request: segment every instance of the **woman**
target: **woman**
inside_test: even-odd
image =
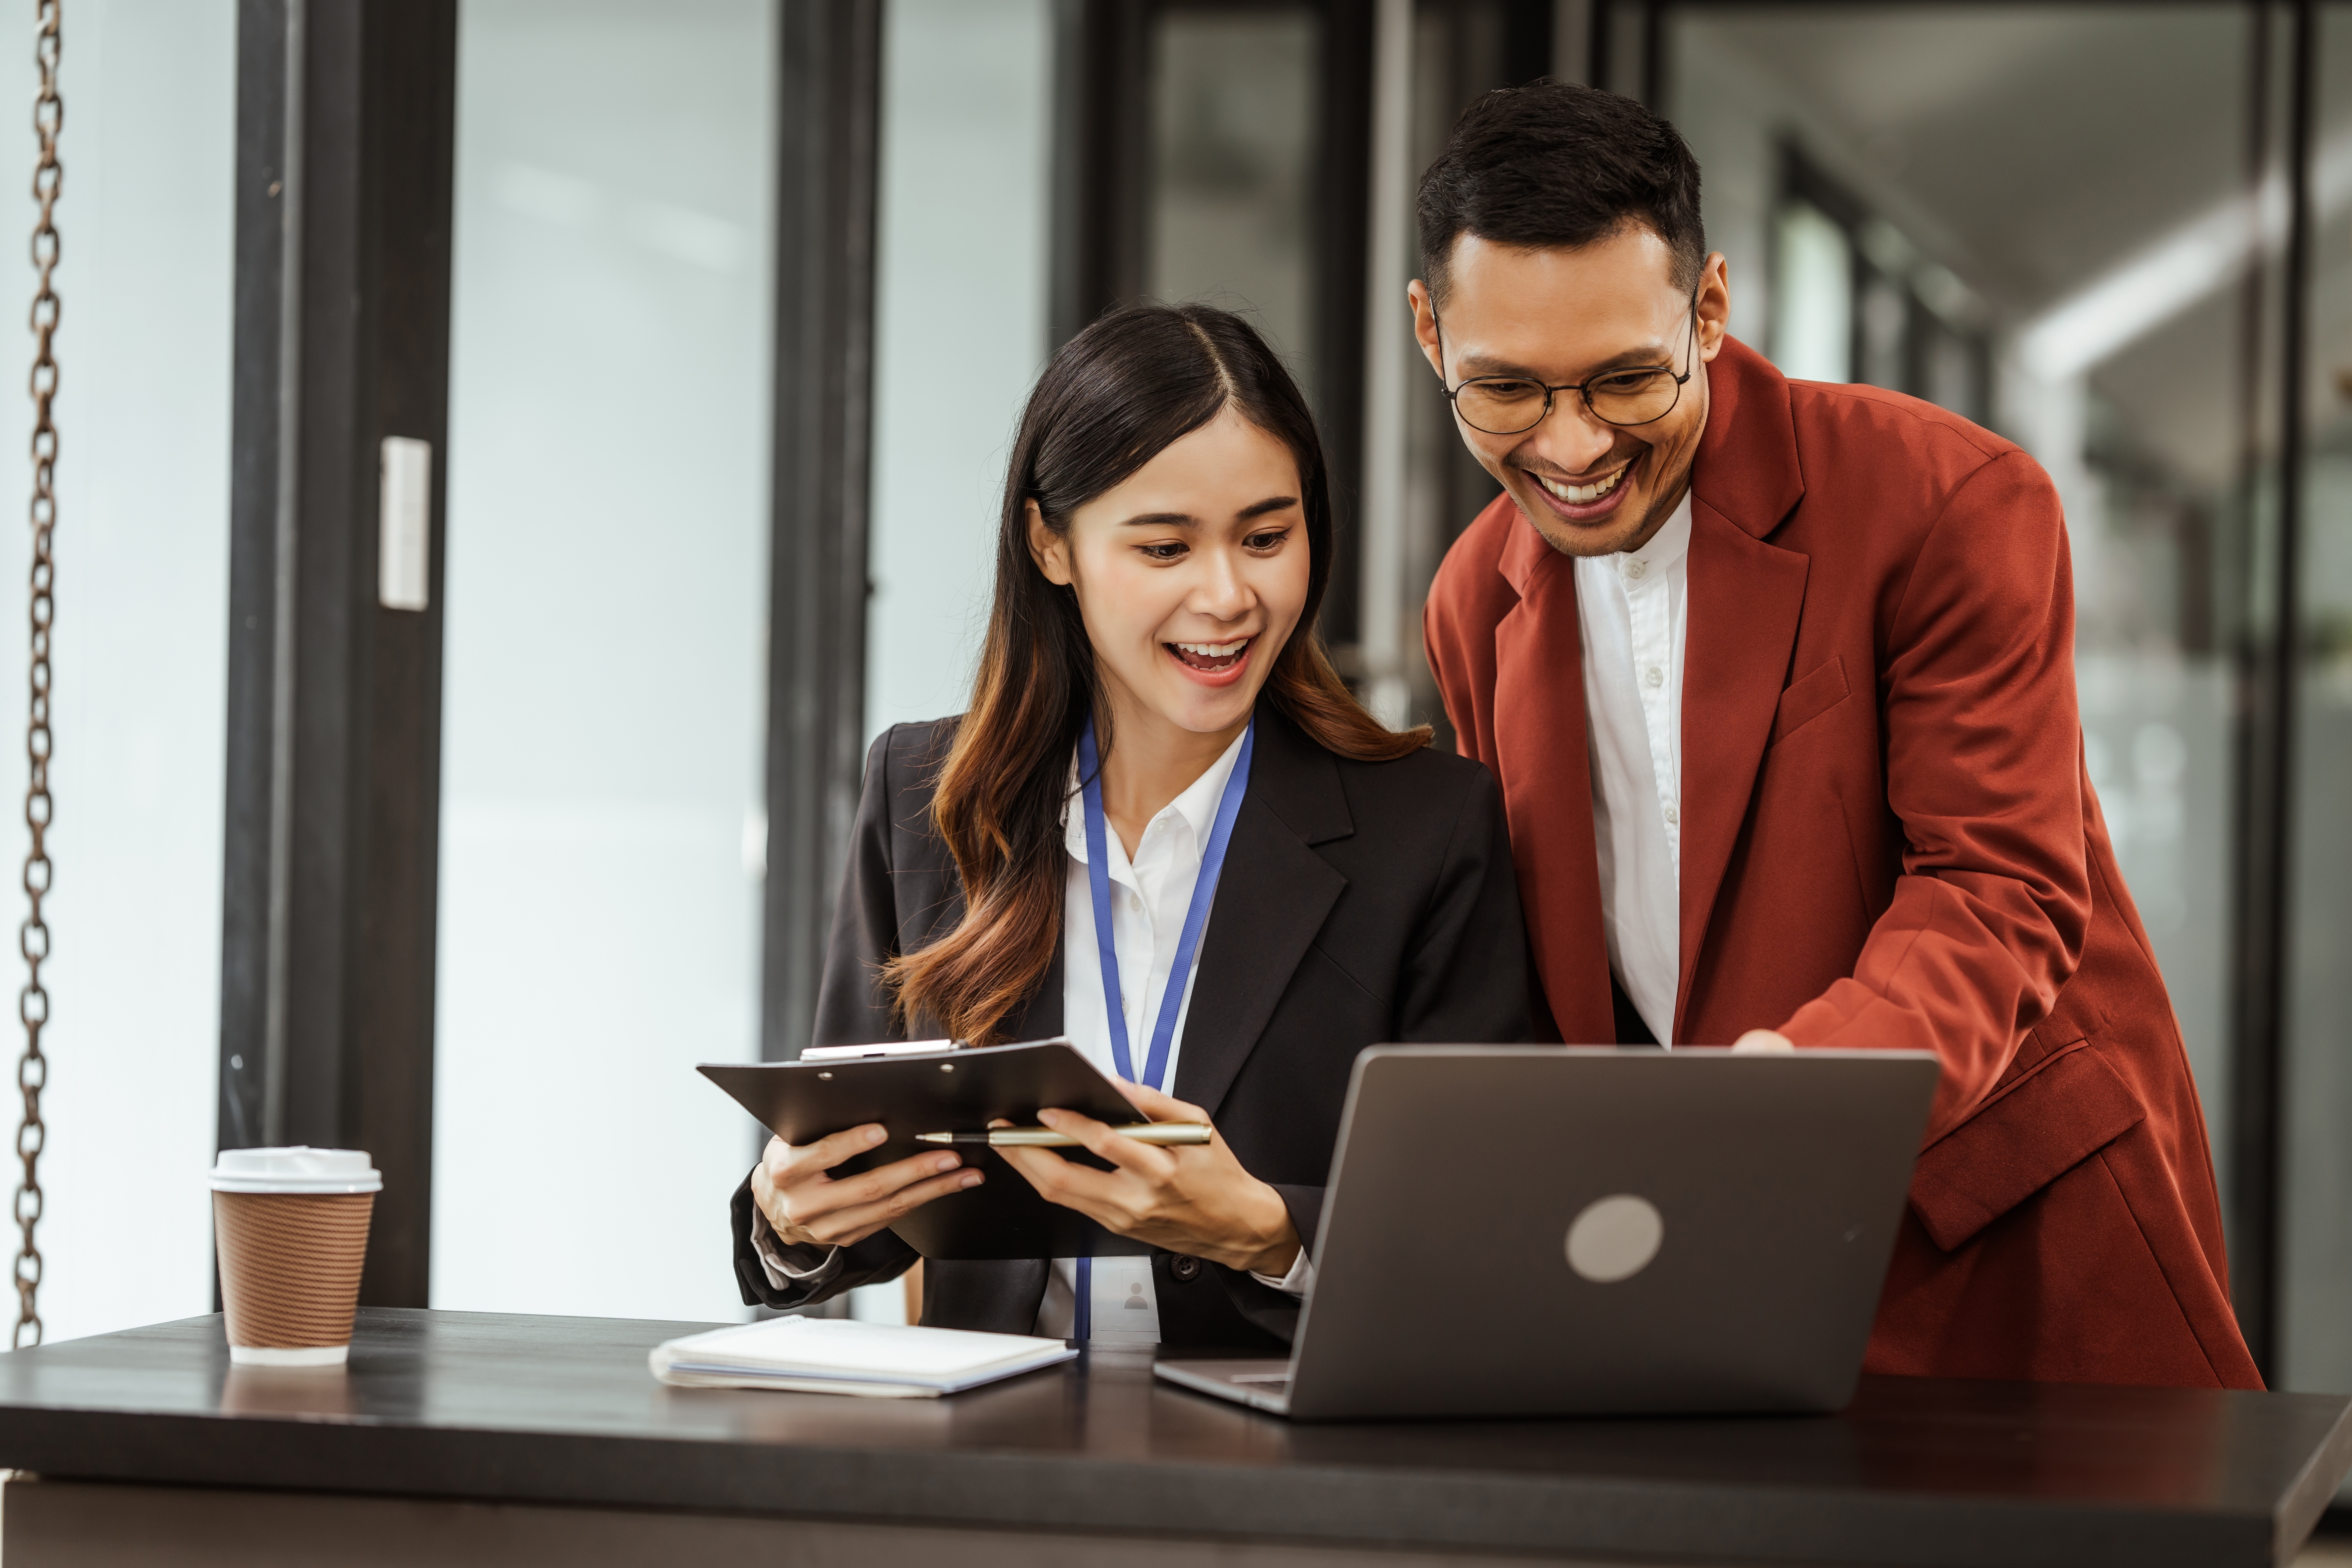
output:
[[[1057,353],[1028,401],[1010,463],[990,620],[971,710],[961,720],[894,727],[873,746],[822,987],[814,1037],[822,1044],[947,1037],[979,1044],[1065,1036],[1115,1077],[1146,1118],[1213,1121],[1219,1136],[1206,1147],[1146,1148],[1073,1112],[1039,1113],[1114,1164],[1101,1172],[1041,1150],[1003,1151],[993,1177],[941,1150],[835,1181],[829,1170],[883,1140],[879,1127],[856,1128],[798,1149],[774,1141],[733,1204],[737,1269],[747,1301],[792,1308],[902,1274],[917,1257],[887,1226],[917,1205],[988,1179],[1017,1179],[1153,1249],[1148,1258],[932,1263],[924,1273],[924,1322],[951,1327],[1266,1350],[1286,1340],[1313,1272],[1307,1258],[1354,1056],[1374,1042],[1521,1040],[1534,1017],[1519,904],[1497,791],[1478,763],[1428,750],[1429,730],[1391,733],[1355,704],[1311,629],[1333,567],[1328,479],[1310,415],[1282,364],[1245,322],[1214,308],[1152,306],[1107,315]],[[1399,1238],[1403,1256],[1424,1256],[1432,1238]]]

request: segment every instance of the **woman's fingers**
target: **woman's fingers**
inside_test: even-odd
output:
[[[953,1172],[962,1163],[961,1157],[951,1152],[933,1151],[903,1159],[855,1176],[836,1178],[817,1174],[788,1189],[796,1201],[805,1196],[809,1215],[830,1213],[885,1202],[894,1194],[922,1181]]]
[[[780,1140],[772,1140],[765,1156],[772,1176],[779,1186],[788,1185],[813,1173],[826,1171],[884,1142],[887,1134],[881,1125],[870,1123],[843,1131],[803,1146],[788,1146]]]
[[[776,1184],[784,1162],[790,1158],[792,1149],[779,1138],[772,1137],[763,1150],[760,1160],[751,1173],[752,1189],[764,1204],[766,1195]]]
[[[829,1211],[806,1225],[812,1239],[824,1246],[851,1246],[930,1201],[980,1184],[983,1173],[975,1170],[951,1170],[898,1188],[877,1201]]]
[[[1101,1172],[1069,1160],[1058,1153],[1045,1149],[1007,1147],[995,1152],[1049,1201],[1077,1211],[1107,1226],[1126,1213],[1127,1205],[1116,1200],[1121,1185],[1130,1179],[1122,1172]]]
[[[1298,1249],[1297,1233],[1279,1193],[1249,1174],[1220,1138],[1206,1145],[1161,1148],[1126,1138],[1106,1124],[1077,1113],[1047,1108],[1037,1119],[1114,1165],[1108,1172],[1037,1148],[1003,1148],[997,1152],[1047,1200],[1084,1215],[1114,1233],[1237,1268],[1287,1267]],[[1129,1098],[1154,1120],[1206,1120],[1201,1109],[1147,1089],[1134,1089]]]
[[[1206,1122],[1211,1119],[1202,1108],[1180,1100],[1149,1086],[1120,1081],[1117,1085],[1127,1099],[1150,1120],[1160,1121],[1176,1121]]]
[[[1079,1113],[1052,1108],[1038,1111],[1039,1123],[1077,1140],[1082,1146],[1122,1170],[1156,1183],[1167,1180],[1175,1171],[1174,1158],[1168,1151],[1123,1136],[1106,1124]]]
[[[928,1151],[858,1174],[835,1178],[826,1173],[848,1154],[825,1146],[827,1140],[775,1156],[773,1145],[754,1179],[754,1195],[779,1233],[788,1241],[828,1245],[842,1245],[845,1231],[856,1231],[848,1239],[859,1239],[921,1202],[967,1184],[977,1184],[980,1173],[961,1171],[962,1157],[950,1151]],[[866,1138],[866,1128],[834,1136],[849,1142],[851,1154],[878,1140]],[[778,1181],[772,1173],[781,1166],[786,1177]]]

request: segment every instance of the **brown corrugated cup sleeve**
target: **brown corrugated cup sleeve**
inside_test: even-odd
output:
[[[228,1342],[237,1347],[279,1349],[334,1347],[350,1342],[374,1194],[254,1194],[214,1192],[215,1221]]]

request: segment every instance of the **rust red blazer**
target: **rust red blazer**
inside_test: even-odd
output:
[[[2230,1306],[2219,1205],[2201,1112],[2169,1002],[2084,772],[2074,678],[2071,571],[2058,497],[2041,468],[2012,444],[1925,402],[1868,387],[1792,383],[1735,340],[1708,369],[1712,406],[1696,462],[1685,685],[1677,1042],[1727,1044],[1748,1027],[1777,1027],[1801,1046],[1933,1049],[1945,1069],[1865,1364],[1874,1371],[1934,1375],[2259,1387]],[[1573,563],[1549,549],[1506,495],[1482,513],[1445,557],[1426,606],[1426,646],[1462,748],[1500,779],[1535,955],[1561,1038],[1586,1043],[1615,1038],[1596,858]]]

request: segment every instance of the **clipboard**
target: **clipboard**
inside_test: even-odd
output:
[[[786,1142],[797,1145],[866,1122],[880,1122],[890,1135],[884,1143],[834,1168],[836,1174],[852,1174],[936,1148],[914,1142],[921,1132],[983,1130],[995,1118],[1034,1125],[1038,1109],[1058,1106],[1114,1124],[1136,1120],[1137,1112],[1115,1085],[1064,1038],[986,1047],[955,1048],[812,1062],[700,1065],[698,1069]],[[960,1147],[966,1164],[986,1173],[982,1185],[932,1200],[889,1227],[925,1258],[971,1260],[1149,1255],[1149,1246],[1109,1232],[1076,1212],[1047,1202],[993,1148]],[[1109,1165],[1082,1148],[1055,1152],[1102,1170]]]

